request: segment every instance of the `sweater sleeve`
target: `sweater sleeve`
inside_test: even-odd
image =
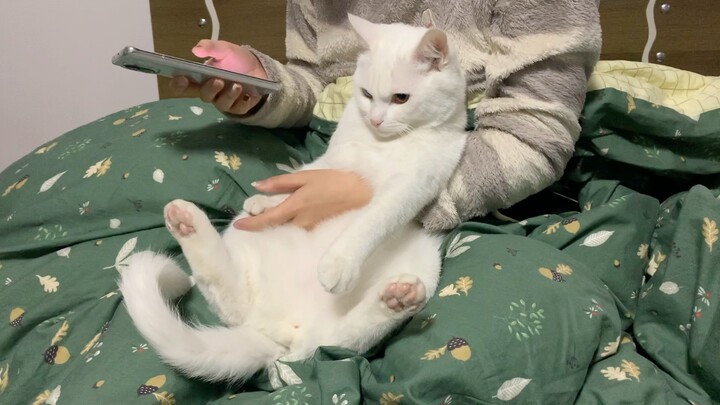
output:
[[[310,121],[317,96],[321,91],[328,81],[320,73],[320,62],[317,50],[317,43],[314,10],[308,5],[302,5],[292,1],[288,1],[286,17],[286,53],[288,62],[283,64],[255,49],[248,48],[259,60],[266,72],[270,80],[278,81],[282,86],[281,90],[271,94],[261,101],[262,105],[250,115],[242,116],[228,115],[234,119],[247,124],[271,128],[278,127],[289,127],[306,126]]]
[[[426,228],[434,230],[449,229],[466,220],[508,207],[545,188],[560,178],[572,154],[580,131],[579,116],[583,106],[588,78],[599,56],[601,43],[598,3],[592,0],[562,0],[552,1],[519,0],[500,3],[493,9],[487,25],[479,28],[492,50],[484,65],[468,73],[469,90],[484,90],[485,96],[476,107],[474,129],[469,135],[465,152],[448,186],[422,214],[420,219]]]

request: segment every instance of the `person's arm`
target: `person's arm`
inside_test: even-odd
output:
[[[286,18],[286,53],[288,62],[283,64],[247,45],[243,46],[224,41],[201,40],[191,51],[200,58],[208,58],[206,63],[223,69],[281,82],[282,90],[263,98],[258,95],[246,92],[239,83],[228,86],[222,79],[211,79],[201,84],[191,83],[186,77],[175,77],[170,82],[170,88],[176,96],[184,96],[189,97],[198,94],[203,101],[211,103],[219,110],[229,117],[251,125],[267,127],[283,127],[304,126],[309,123],[316,98],[329,79],[324,77],[317,51],[316,23],[310,20],[315,10],[307,9],[289,0]]]
[[[572,154],[580,131],[579,117],[585,98],[588,78],[599,56],[601,43],[598,3],[592,0],[563,0],[539,2],[532,0],[518,0],[496,6],[490,26],[480,28],[492,49],[484,70],[471,72],[468,78],[469,90],[484,90],[487,97],[478,103],[475,113],[475,129],[469,135],[465,153],[449,185],[419,218],[425,227],[432,230],[449,229],[466,220],[508,207],[545,188],[560,178]]]
[[[312,116],[313,108],[316,102],[316,97],[327,83],[328,78],[323,77],[320,71],[321,62],[317,52],[316,24],[314,20],[314,10],[305,8],[295,2],[289,1],[286,20],[286,53],[288,62],[283,64],[255,49],[248,48],[258,59],[262,65],[269,79],[280,82],[283,88],[278,92],[270,95],[248,114],[236,117],[243,122],[252,125],[267,127],[284,127],[303,126],[308,124]]]

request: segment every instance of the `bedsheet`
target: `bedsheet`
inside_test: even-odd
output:
[[[720,399],[718,295],[720,291],[720,206],[719,169],[720,109],[709,100],[720,93],[716,80],[681,71],[617,61],[600,63],[591,81],[577,153],[558,189],[575,191],[576,209],[538,214],[507,223],[488,217],[465,223],[447,235],[442,249],[443,271],[439,289],[424,309],[369,353],[356,353],[333,347],[320,348],[308,362],[279,363],[242,385],[212,384],[186,378],[161,362],[131,324],[115,284],[130,254],[147,248],[175,255],[187,271],[181,252],[164,228],[162,206],[174,198],[185,198],[203,208],[217,227],[223,228],[253,190],[250,182],[294,169],[322,153],[335,123],[330,115],[317,113],[310,130],[270,130],[241,126],[198,100],[170,99],[135,106],[76,129],[36,149],[0,174],[0,313],[6,320],[0,327],[0,403],[63,404],[99,403],[398,404],[560,403],[709,404]],[[203,297],[194,288],[178,302],[182,315],[200,323],[217,324],[219,320],[207,310]],[[686,75],[697,91],[667,100],[665,85]],[[677,108],[677,104],[700,103],[703,110]]]

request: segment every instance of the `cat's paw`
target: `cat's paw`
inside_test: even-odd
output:
[[[390,279],[380,294],[381,305],[394,314],[405,316],[416,313],[420,308],[426,299],[426,290],[424,284],[418,277],[408,274],[403,274]]]
[[[243,210],[252,216],[261,214],[267,210],[276,206],[282,202],[288,195],[272,195],[256,194],[246,199],[243,204]]]
[[[361,264],[349,257],[337,255],[327,255],[321,259],[318,268],[318,274],[319,280],[326,291],[335,294],[341,294],[351,290],[358,278],[360,267]]]
[[[186,237],[195,233],[198,219],[198,213],[202,214],[202,212],[193,204],[183,200],[174,200],[166,205],[164,208],[164,212],[165,224],[168,230],[175,238]]]

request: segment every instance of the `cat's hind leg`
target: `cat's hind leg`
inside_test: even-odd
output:
[[[418,312],[427,301],[427,292],[432,286],[426,286],[418,276],[411,274],[400,274],[388,277],[374,285],[357,305],[351,309],[338,325],[333,335],[333,342],[323,342],[323,344],[330,344],[352,349],[361,353],[365,352],[381,341],[388,334],[403,321]]]
[[[388,281],[380,296],[381,304],[381,308],[383,305],[394,315],[403,318],[413,315],[426,300],[426,291],[425,286],[420,279],[416,276],[408,274],[402,274],[393,277]]]
[[[205,229],[205,221],[212,229],[212,226],[204,213],[195,205],[189,202],[183,200],[177,199],[165,205],[164,212],[165,225],[168,230],[179,243],[183,243],[191,238],[198,231],[206,237],[211,233],[216,233],[214,228],[211,230]]]
[[[175,200],[165,205],[164,214],[167,229],[178,242],[191,269],[193,277],[200,291],[210,304],[224,321],[231,324],[241,324],[249,305],[249,292],[242,288],[247,284],[245,271],[235,265],[220,235],[210,222],[205,213],[192,203],[182,200]]]

